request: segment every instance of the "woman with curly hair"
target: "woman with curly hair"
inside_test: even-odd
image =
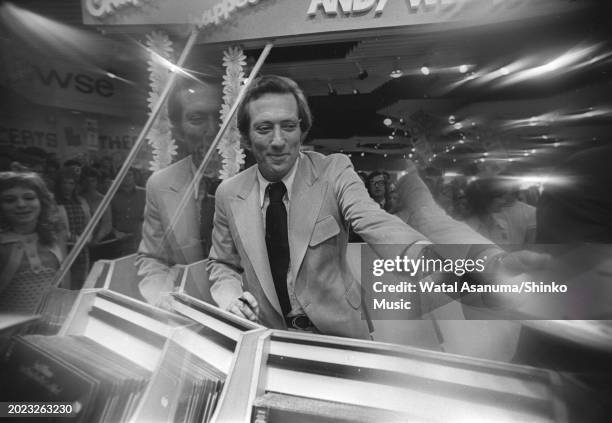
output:
[[[0,172],[0,311],[27,313],[34,312],[43,294],[48,291],[65,255],[65,230],[52,195],[41,178],[37,174],[29,172]]]

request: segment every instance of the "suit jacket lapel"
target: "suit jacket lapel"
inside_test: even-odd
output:
[[[184,210],[179,211],[178,207],[187,189],[193,175],[191,170],[190,155],[176,164],[176,173],[168,178],[168,183],[167,190],[162,193],[169,224],[172,221],[175,213],[181,213],[169,237],[169,241],[173,239],[176,246],[175,250],[182,256],[184,263],[190,263],[202,259],[201,246],[199,242],[199,222],[200,218],[197,212],[197,207],[192,193],[187,202]]]
[[[252,265],[261,286],[268,299],[278,313],[282,316],[282,312],[275,288],[270,268],[265,239],[265,232],[263,224],[263,217],[261,212],[256,172],[257,167],[253,166],[244,172],[243,179],[244,183],[242,188],[231,202],[231,207],[238,233],[245,251]]]
[[[304,258],[325,193],[327,186],[324,184],[315,184],[318,178],[318,174],[311,161],[307,156],[303,155],[300,159],[293,184],[292,194],[288,219],[288,224],[290,251],[290,259],[291,273],[293,278],[297,283],[297,274]]]

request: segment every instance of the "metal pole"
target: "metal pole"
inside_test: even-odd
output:
[[[144,142],[151,127],[157,118],[172,88],[177,77],[177,72],[172,72],[159,98],[141,131],[135,143],[110,187],[90,220],[67,257],[63,261],[56,275],[53,286],[58,286],[66,275],[78,255],[84,247],[92,233],[119,187]],[[176,66],[181,67],[187,58],[197,39],[199,32],[196,26],[192,31],[178,60]]]
[[[222,124],[218,133],[208,149],[206,154],[189,185],[182,198],[168,228],[165,230],[160,247],[161,248],[167,241],[168,236],[172,233],[173,229],[178,221],[181,214],[189,199],[194,193],[198,186],[200,180],[218,144],[222,138],[238,108],[245,96],[247,89],[252,83],[266,59],[273,46],[273,42],[268,42],[259,57],[244,85],[240,91],[236,100]]]

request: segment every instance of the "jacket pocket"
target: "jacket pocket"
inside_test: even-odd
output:
[[[316,246],[329,239],[336,236],[340,233],[340,228],[334,217],[331,215],[329,215],[316,222],[314,227],[309,245],[312,247]]]

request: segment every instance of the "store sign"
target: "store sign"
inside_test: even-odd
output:
[[[203,27],[211,25],[218,25],[222,22],[229,19],[231,15],[239,9],[245,8],[247,6],[253,6],[259,3],[260,0],[221,0],[213,6],[204,11],[199,19],[196,23],[199,27]]]
[[[348,32],[353,38],[374,33],[383,35],[385,30],[394,31],[401,27],[436,24],[460,23],[465,26],[483,25],[573,12],[585,7],[586,2],[570,0],[347,0],[183,0],[153,0],[143,8],[131,2],[129,7],[115,8],[112,15],[96,15],[89,12],[89,5],[97,0],[83,0],[83,20],[85,24],[136,27],[142,25],[199,25],[202,29],[200,41],[207,43],[244,42],[252,40],[260,41],[274,39],[280,44],[285,37],[293,43],[303,41],[345,39]],[[143,0],[136,3],[142,6]]]
[[[314,16],[320,7],[326,15],[336,15],[339,13],[347,15],[352,14],[366,13],[374,8],[376,14],[382,13],[387,2],[387,0],[311,0],[307,13],[310,16]]]
[[[85,7],[89,14],[96,17],[100,17],[113,14],[117,10],[127,5],[141,6],[143,0],[85,0]]]

